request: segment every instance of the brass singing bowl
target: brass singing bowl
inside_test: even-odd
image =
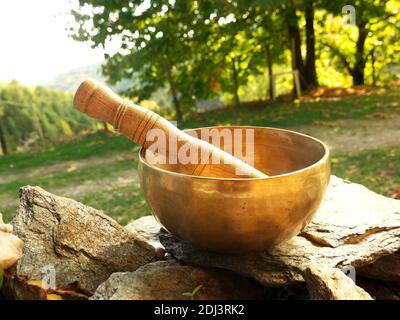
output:
[[[139,159],[139,176],[145,198],[155,217],[168,232],[181,239],[203,248],[217,252],[238,253],[267,250],[296,235],[311,221],[323,198],[330,176],[329,149],[324,143],[310,136],[287,130],[264,127],[235,127],[213,127],[218,130],[227,129],[233,133],[235,129],[243,131],[243,141],[249,129],[254,131],[254,167],[270,176],[266,178],[234,179],[214,178],[187,175],[169,171],[169,165],[150,165],[147,159],[152,151],[141,149]],[[229,141],[220,145],[226,152],[229,147]],[[200,132],[198,128],[186,132]]]

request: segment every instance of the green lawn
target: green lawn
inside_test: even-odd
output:
[[[37,185],[49,191],[77,187],[83,183],[90,181],[96,186],[96,182],[107,176],[118,174],[137,167],[136,154],[140,148],[121,135],[101,133],[83,138],[74,143],[62,144],[42,152],[13,154],[9,156],[0,157],[0,211],[4,216],[5,220],[10,220],[17,207],[18,190],[22,185]],[[99,199],[106,199],[109,191],[103,190],[98,193],[85,193],[75,197],[77,201],[82,201],[100,209],[109,209],[110,206],[96,205],[93,199],[98,199],[99,204],[106,204],[111,202]],[[110,163],[90,165],[90,159],[101,157],[105,159],[121,153],[131,153],[132,156],[122,160],[117,160]],[[85,159],[89,162],[88,166],[78,169],[68,166],[55,170],[45,170],[51,166],[67,162],[81,161]],[[109,210],[112,216],[123,216],[116,205],[115,209]],[[139,192],[137,186],[129,186],[130,192]],[[28,173],[41,168],[41,173],[32,175]],[[6,177],[8,181],[4,183],[1,177]],[[110,190],[113,195],[118,191]],[[8,201],[11,197],[15,201]],[[14,179],[10,179],[13,175],[15,175]],[[127,203],[132,203],[129,199]],[[122,206],[126,208],[127,204]]]
[[[368,115],[375,114],[389,114],[400,111],[400,89],[386,89],[384,94],[374,94],[358,97],[350,97],[337,100],[327,101],[300,102],[286,103],[274,103],[266,106],[255,103],[246,107],[235,109],[229,111],[222,109],[211,112],[189,115],[180,127],[185,128],[190,128],[219,125],[246,125],[280,127],[289,127],[310,124],[316,121],[330,121],[342,119],[353,119],[362,118]]]
[[[388,196],[393,196],[397,189],[398,196],[400,199],[400,146],[397,147],[383,148],[368,150],[364,150],[356,154],[342,154],[334,155],[331,160],[332,166],[332,172],[336,175],[348,180],[362,184],[379,193]]]
[[[30,170],[35,168],[54,164],[61,161],[76,160],[86,159],[95,156],[106,156],[123,151],[137,150],[139,148],[123,136],[116,136],[113,134],[100,133],[98,134],[92,135],[77,139],[77,141],[58,145],[50,148],[47,151],[31,153],[19,153],[0,157],[0,174],[7,173],[20,172],[20,170],[28,169]],[[112,143],[109,143],[111,138]]]
[[[133,219],[136,219],[142,216],[150,214],[151,212],[144,199],[141,189],[135,186],[128,186],[113,188],[110,190],[100,192],[88,193],[77,199],[81,202],[96,208],[100,208],[119,222],[124,225]]]
[[[0,210],[8,221],[12,217],[17,207],[18,189],[25,185],[38,185],[49,191],[62,195],[67,195],[76,188],[87,185],[82,192],[72,196],[77,200],[102,210],[123,224],[134,218],[150,213],[137,183],[114,183],[130,175],[137,166],[137,156],[138,147],[122,136],[103,133],[81,138],[73,143],[61,144],[43,152],[17,154],[0,157]],[[187,117],[180,127],[185,128],[218,125],[249,125],[284,127],[312,124],[318,121],[328,122],[339,119],[352,119],[361,118],[373,114],[388,114],[400,111],[399,100],[400,90],[388,90],[384,94],[347,98],[336,101],[305,102],[288,104],[272,104],[265,107],[249,106],[231,110],[221,110],[200,114],[194,114]],[[400,144],[396,147],[365,150],[356,154],[334,154],[332,158],[332,173],[349,180],[363,184],[375,191],[391,197],[400,186]],[[120,153],[128,156],[103,163],[99,159],[111,159]],[[74,168],[74,162],[86,162],[85,166]],[[67,162],[73,165],[61,165]]]

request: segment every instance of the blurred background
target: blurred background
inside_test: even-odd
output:
[[[92,120],[75,111],[72,105],[73,93],[84,79],[93,78],[108,83],[114,90],[140,104],[178,122],[180,129],[217,125],[251,125],[281,127],[310,134],[325,141],[332,149],[332,174],[364,185],[386,196],[400,199],[400,0],[347,1],[313,0],[216,1],[166,0],[145,1],[123,0],[2,0],[0,4],[0,210],[8,221],[14,214],[18,204],[18,189],[24,185],[38,185],[58,195],[70,197],[104,211],[123,224],[134,218],[150,213],[139,188],[136,171],[138,147],[103,123]]]

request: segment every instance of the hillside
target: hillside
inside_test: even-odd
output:
[[[45,85],[46,87],[60,90],[70,92],[74,92],[77,88],[81,82],[88,78],[92,78],[101,81],[105,81],[105,77],[101,76],[101,65],[102,64],[98,63],[74,69],[73,69],[65,73],[61,74],[51,81]]]
[[[68,141],[83,133],[97,130],[97,123],[84,115],[78,112],[72,108],[73,95],[69,92],[65,92],[40,86],[36,87],[30,87],[19,84],[16,80],[10,83],[0,84],[0,154],[5,154],[24,151],[36,148],[50,147],[55,145],[62,141]]]
[[[101,62],[96,64],[89,65],[73,69],[65,73],[61,74],[51,81],[44,86],[48,87],[48,88],[60,90],[68,92],[75,92],[78,86],[86,79],[91,78],[102,82],[106,82],[106,78],[101,73]],[[113,86],[110,87],[117,92],[121,92],[127,89],[131,84],[133,80],[126,79]]]
[[[60,90],[74,93],[80,84],[86,79],[91,78],[102,82],[106,82],[106,78],[101,74],[101,63],[98,63],[74,69],[73,69],[65,73],[61,74],[51,81],[44,86],[48,87],[48,88]],[[170,100],[168,92],[165,88],[161,88],[154,93],[149,100],[151,100],[157,104],[160,108],[165,108],[170,106]],[[125,79],[121,81],[115,85],[110,87],[115,91],[120,93],[122,92],[131,86],[136,84],[137,86],[138,79],[135,78],[131,79]]]

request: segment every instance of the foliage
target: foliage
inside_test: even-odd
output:
[[[400,5],[398,1],[388,0],[365,1],[359,0],[351,1],[337,1],[327,4],[328,11],[324,11],[318,21],[319,25],[317,37],[320,39],[319,46],[321,51],[324,47],[329,49],[329,57],[336,59],[334,62],[337,67],[352,76],[353,80],[353,84],[358,85],[368,82],[375,85],[379,82],[380,72],[384,66],[388,65],[394,62],[398,64],[398,55],[400,51]],[[345,5],[352,5],[355,9],[355,24],[344,23],[342,16],[337,16],[337,12]]]
[[[191,300],[195,300],[196,298],[197,293],[203,288],[203,285],[199,285],[195,288],[194,288],[192,292],[186,292],[181,294],[184,296],[190,297]]]
[[[108,56],[103,72],[113,84],[123,79],[139,78],[125,92],[129,95],[138,97],[139,100],[149,98],[150,94],[166,84],[175,100],[189,109],[199,100],[211,99],[222,92],[230,92],[232,96],[236,94],[240,85],[245,85],[250,75],[254,76],[263,73],[261,66],[266,66],[265,49],[267,42],[270,46],[277,63],[283,51],[278,38],[284,35],[276,28],[278,17],[267,12],[265,8],[257,4],[250,8],[245,1],[234,2],[192,1],[181,0],[173,1],[152,1],[150,7],[142,9],[142,1],[110,2],[81,0],[80,10],[72,12],[76,20],[77,24],[73,30],[75,39],[83,41],[92,40],[95,46],[103,46],[112,36],[118,36],[122,40],[121,50],[113,56]]]
[[[93,130],[96,128],[96,123],[78,112],[72,107],[72,95],[61,91],[53,90],[42,87],[31,88],[20,85],[18,82],[14,81],[8,84],[0,84],[0,133],[2,140],[3,151],[14,151],[23,150],[29,147],[36,146],[51,145],[64,140],[67,140],[84,131]]]
[[[74,38],[81,41],[92,41],[94,46],[103,46],[112,38],[121,38],[121,49],[114,56],[107,56],[103,71],[112,83],[131,78],[132,84],[125,89],[126,94],[142,99],[148,99],[152,92],[167,87],[172,95],[178,117],[185,111],[189,111],[197,102],[223,96],[228,104],[239,104],[242,98],[246,99],[246,85],[251,80],[267,74],[267,69],[280,66],[293,64],[290,51],[295,55],[302,83],[306,80],[316,84],[316,79],[305,79],[316,69],[322,84],[331,85],[350,84],[349,75],[355,84],[371,83],[375,85],[384,80],[380,78],[380,71],[389,64],[396,63],[399,50],[399,14],[398,2],[391,0],[361,1],[293,0],[215,1],[157,0],[149,2],[137,1],[120,1],[80,0],[78,9],[72,11],[77,24],[71,28]],[[346,12],[342,12],[344,5],[353,5],[356,13],[355,26],[343,23]],[[272,88],[267,87],[257,99],[263,99]],[[292,48],[292,41],[297,41],[295,49]],[[311,23],[306,23],[307,13]],[[306,60],[302,57],[306,48]],[[315,30],[309,29],[313,24]]]

